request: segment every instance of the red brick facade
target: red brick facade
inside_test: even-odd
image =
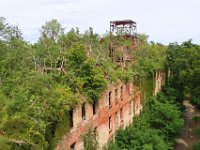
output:
[[[97,101],[94,105],[87,103],[82,104],[74,108],[72,113],[73,119],[73,126],[68,134],[64,136],[62,140],[56,149],[59,150],[73,149],[80,150],[84,149],[84,144],[81,136],[85,134],[88,128],[90,127],[94,128],[97,136],[97,140],[99,145],[99,149],[102,149],[103,146],[107,144],[108,141],[112,139],[115,135],[116,130],[120,128],[120,127],[124,128],[132,123],[134,115],[139,115],[142,109],[141,94],[142,94],[139,87],[135,87],[133,83],[123,84],[125,83],[120,83],[116,84],[111,84],[108,89],[102,94],[102,98]],[[162,85],[164,85],[164,81],[165,77],[164,73],[159,71],[156,75],[155,95],[160,90]]]
[[[155,96],[160,90],[161,92],[162,87],[165,86],[165,82],[166,76],[165,72],[164,72],[160,70],[156,73],[155,85],[155,89],[154,94]]]

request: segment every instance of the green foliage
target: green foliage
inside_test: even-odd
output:
[[[46,131],[44,132],[46,132],[45,137],[49,144],[48,150],[49,149],[54,149],[56,145],[60,142],[63,136],[64,135],[68,133],[70,129],[69,117],[70,115],[69,116],[69,111],[65,111],[64,113],[63,111],[62,117],[59,121],[53,122],[46,127]]]
[[[143,94],[143,99],[144,105],[148,100],[148,99],[154,95],[155,84],[155,80],[154,75],[153,77],[145,79],[142,80],[141,85],[141,90]]]
[[[142,43],[138,49],[128,49],[131,53],[132,57],[138,59],[125,68],[121,67],[110,58],[108,57],[109,53],[110,43],[119,48],[118,52],[115,59],[120,58],[124,48],[132,46],[132,41],[120,36],[125,33],[118,33],[119,36],[113,37],[111,42],[111,34],[105,35],[104,39],[100,42],[100,37],[91,28],[83,34],[80,33],[78,28],[72,29],[66,33],[57,20],[53,19],[42,26],[40,40],[32,46],[23,40],[21,32],[17,26],[13,26],[6,23],[4,18],[0,18],[0,100],[0,149],[32,150],[39,149],[54,149],[57,144],[61,139],[63,135],[69,131],[69,110],[81,102],[80,98],[85,97],[88,102],[93,102],[98,100],[101,94],[107,87],[109,83],[121,81],[128,82],[135,82],[137,86],[142,88],[144,98],[148,101],[148,99],[153,93],[154,85],[153,81],[157,70],[164,69],[166,58],[166,46],[155,42],[148,43],[147,35],[139,35],[138,39]],[[147,105],[147,109],[140,118],[135,118],[135,124],[124,131],[120,130],[116,137],[116,142],[109,145],[109,149],[116,149],[120,148],[129,149],[168,149],[171,145],[172,137],[176,135],[176,131],[181,127],[182,123],[176,102],[179,93],[192,98],[194,103],[199,104],[199,67],[199,46],[195,45],[189,41],[184,43],[180,46],[175,44],[168,47],[167,54],[168,65],[172,71],[173,77],[170,81],[173,81],[176,90],[168,88],[164,95],[160,94],[157,101],[150,101]],[[83,137],[86,145],[86,149],[96,149],[97,144],[93,132],[89,130],[87,134]]]
[[[52,40],[56,42],[59,38],[59,36],[63,34],[63,29],[56,19],[52,19],[51,21],[45,23],[45,25],[43,25],[41,31],[41,35],[42,35],[40,40]]]
[[[133,66],[133,70],[135,70],[140,77],[145,78],[150,78],[154,76],[159,69],[163,70],[165,65],[166,55],[166,48],[164,45],[157,43],[150,43],[152,44],[147,44],[141,45],[141,46],[134,54],[137,59],[137,63],[134,65]]]
[[[70,48],[67,54],[67,62],[66,67],[69,68],[68,70],[72,76],[69,76],[69,82],[68,82],[74,91],[82,92],[88,99],[90,101],[97,101],[99,98],[102,91],[106,89],[107,83],[106,79],[104,77],[103,70],[99,67],[97,67],[95,62],[94,59],[90,58],[90,60],[86,54],[86,51],[83,45],[73,45],[71,49]]]
[[[63,135],[69,131],[69,110],[80,102],[80,97],[85,96],[89,102],[97,101],[100,97],[101,92],[106,89],[108,82],[104,75],[104,67],[97,64],[100,60],[97,52],[94,48],[98,43],[98,35],[94,33],[91,29],[83,35],[80,35],[78,29],[72,30],[66,34],[60,24],[55,20],[46,23],[42,28],[41,33],[41,37],[37,43],[33,45],[30,45],[22,39],[20,30],[16,27],[6,23],[4,18],[0,18],[0,23],[0,77],[0,130],[1,146],[5,149],[18,149],[22,150],[49,149],[53,149],[61,139]],[[87,50],[87,44],[91,44],[91,52]]]
[[[70,108],[79,102],[79,96],[72,91],[70,87],[59,82],[52,76],[44,73],[38,69],[40,66],[38,59],[41,55],[36,56],[33,52],[34,50],[25,42],[23,40],[8,33],[7,28],[13,28],[10,26],[1,22],[1,28],[3,25],[2,33],[5,32],[2,36],[6,34],[7,38],[3,37],[3,41],[0,40],[0,60],[1,58],[0,65],[0,99],[1,97],[0,106],[0,130],[1,146],[5,149],[21,149],[25,150],[36,149],[53,149],[59,140],[69,129],[69,120],[67,116]],[[61,81],[62,78],[58,80]]]
[[[193,103],[198,104],[196,105],[200,106],[200,88],[199,84],[200,82],[199,78],[200,74],[200,54],[199,56],[200,49],[199,45],[193,44],[191,40],[185,42],[181,44],[183,45],[178,45],[177,43],[173,43],[169,45],[167,52],[167,62],[171,72],[171,77],[170,81],[171,85],[172,86],[179,91],[181,95],[179,99],[187,98],[191,99]]]
[[[97,150],[98,148],[98,143],[96,138],[96,134],[94,130],[95,129],[93,129],[90,127],[89,126],[87,133],[83,135],[82,139],[83,137],[84,146],[85,150]]]
[[[196,143],[195,143],[192,148],[192,150],[199,150],[200,148],[200,142]]]
[[[141,150],[139,149],[156,150],[160,150],[160,149],[164,150],[171,149],[175,138],[182,127],[183,125],[183,119],[180,117],[182,116],[181,112],[178,107],[174,104],[167,101],[172,101],[165,97],[163,93],[162,97],[160,96],[157,100],[155,99],[149,99],[147,103],[143,113],[138,117],[134,118],[133,125],[132,125],[124,130],[119,130],[117,133],[114,144],[113,142],[109,144],[108,149],[128,149],[126,150],[132,149]]]
[[[138,34],[138,37],[137,37],[139,41],[141,44],[142,45],[148,44],[148,38],[149,36],[145,34]]]
[[[167,149],[167,145],[164,142],[163,137],[159,136],[157,131],[149,128],[147,124],[143,124],[145,123],[141,120],[137,120],[141,123],[141,127],[134,126],[126,129],[125,131],[120,129],[116,136],[116,144],[117,144],[119,149],[135,149],[137,150],[147,148],[145,149],[152,147],[150,148],[157,149],[163,149],[163,150]],[[143,122],[140,122],[141,121]]]
[[[200,116],[195,116],[191,119],[196,123],[199,123],[200,121]]]
[[[102,149],[105,150],[109,149],[110,150],[110,149],[114,150],[118,150],[119,149],[117,145],[114,141],[111,141],[108,145],[108,149],[106,146]]]
[[[199,126],[196,131],[197,136],[200,137],[200,126]]]
[[[11,40],[13,44],[16,40],[17,39],[22,39],[22,34],[18,27],[19,26],[15,26],[9,25],[10,24],[6,23],[6,19],[2,17],[0,17],[0,38],[2,41],[11,43]]]
[[[165,103],[156,102],[155,100],[155,102],[149,109],[151,110],[149,116],[150,114],[149,118],[151,118],[149,121],[149,122],[153,128],[158,129],[159,129],[162,134],[166,137],[170,139],[172,139],[177,136],[177,132],[183,125],[183,120],[181,117],[181,113],[178,109],[176,105],[167,102]]]

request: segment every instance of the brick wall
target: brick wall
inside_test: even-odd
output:
[[[155,96],[160,90],[161,92],[162,87],[165,85],[165,81],[166,77],[165,72],[164,72],[160,70],[156,73],[155,85],[155,89],[154,92]]]
[[[108,89],[102,94],[102,98],[97,101],[96,106],[96,112],[97,113],[93,114],[93,105],[85,102],[85,116],[83,119],[83,104],[78,106],[73,109],[73,126],[68,134],[64,136],[62,140],[56,149],[59,150],[63,149],[67,150],[73,147],[77,150],[84,149],[84,144],[81,138],[82,135],[84,135],[89,127],[92,127],[96,129],[97,137],[96,137],[99,144],[99,149],[101,149],[108,141],[112,139],[115,135],[116,130],[120,127],[124,128],[132,123],[134,115],[139,115],[141,111],[142,107],[141,100],[141,93],[139,88],[134,88],[133,83],[126,84],[122,83],[116,84],[111,84]]]
[[[121,127],[124,128],[132,123],[134,115],[139,115],[142,109],[141,94],[140,88],[133,85],[133,83],[125,84],[121,82],[117,84],[110,84],[109,89],[102,93],[102,98],[98,100],[95,105],[95,113],[94,115],[93,105],[88,103],[84,99],[85,107],[84,117],[83,114],[83,103],[73,109],[73,126],[70,131],[67,135],[63,136],[63,138],[56,148],[58,150],[63,150],[61,149],[67,150],[73,147],[77,150],[81,150],[84,149],[84,144],[81,137],[83,135],[86,133],[88,128],[91,127],[96,129],[97,140],[99,144],[99,149],[102,149],[103,146],[115,136],[115,131]],[[154,95],[156,95],[161,89],[165,84],[165,73],[162,71],[158,71],[156,74]]]

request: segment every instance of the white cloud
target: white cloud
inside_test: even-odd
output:
[[[18,24],[22,30],[25,38],[30,41],[35,42],[39,35],[39,29],[45,22],[55,17],[68,30],[72,27],[79,27],[82,32],[92,26],[97,33],[104,34],[109,28],[109,21],[119,19],[132,19],[136,21],[138,25],[138,32],[146,33],[150,36],[150,40],[154,40],[159,42],[166,43],[170,41],[182,41],[190,38],[194,38],[194,41],[200,43],[200,32],[199,28],[200,24],[199,19],[200,21],[200,2],[197,0],[153,0],[149,1],[145,0],[5,0],[1,2],[0,9],[0,15],[4,17],[12,24]]]

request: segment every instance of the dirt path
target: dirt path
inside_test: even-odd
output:
[[[184,126],[180,133],[179,139],[175,140],[177,141],[177,143],[174,148],[174,150],[190,150],[192,149],[192,145],[197,142],[200,141],[200,137],[199,139],[195,134],[195,131],[198,125],[192,120],[191,119],[195,116],[200,115],[200,113],[198,109],[194,106],[187,100],[186,99],[183,103],[186,109],[185,108],[184,119],[185,121]]]

